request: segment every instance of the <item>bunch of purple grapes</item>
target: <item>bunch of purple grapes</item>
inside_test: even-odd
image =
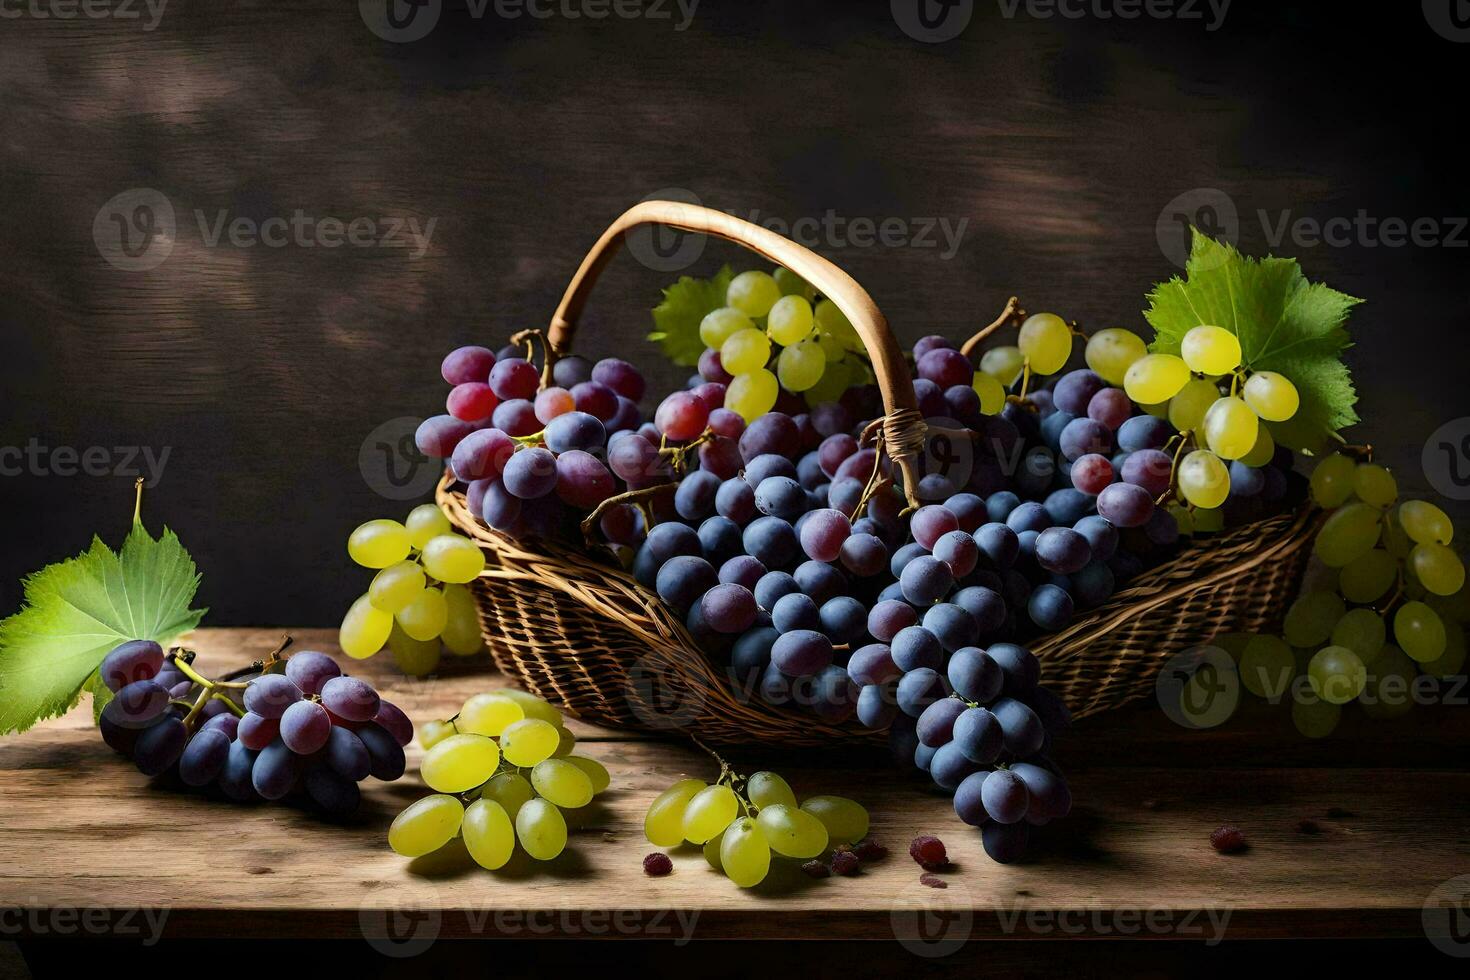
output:
[[[218,685],[196,673],[176,652],[166,656],[157,642],[138,640],[119,645],[104,658],[99,674],[114,695],[101,712],[99,727],[104,741],[152,778],[170,772],[184,785],[196,788],[213,787],[233,801],[282,800],[294,793],[303,794],[329,815],[340,816],[356,811],[360,798],[359,782],[369,776],[386,781],[397,780],[406,767],[403,747],[413,738],[413,725],[406,715],[363,680],[345,675],[330,656],[316,651],[301,651],[249,681],[243,688],[243,706],[235,701],[236,685]]]

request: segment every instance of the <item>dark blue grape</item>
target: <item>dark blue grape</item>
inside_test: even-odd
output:
[[[1004,824],[992,821],[982,827],[982,843],[987,854],[991,859],[1003,864],[1011,863],[1019,859],[1024,855],[1029,839],[1029,829],[1026,823]]]
[[[1043,504],[1052,524],[1067,527],[1071,527],[1093,510],[1095,505],[1093,497],[1074,488],[1070,487],[1056,490],[1047,496]]]
[[[367,777],[371,770],[371,762],[367,748],[353,731],[344,727],[333,725],[322,755],[326,765],[339,775],[349,780],[359,781]]]
[[[802,592],[800,587],[791,574],[781,571],[769,571],[757,583],[754,592],[758,605],[768,611],[773,611],[775,604],[785,595]]]
[[[1079,607],[1086,609],[1094,608],[1107,600],[1114,592],[1116,587],[1115,576],[1106,563],[1095,561],[1071,576],[1071,591]]]
[[[226,796],[237,802],[246,802],[259,798],[253,786],[252,776],[254,763],[258,754],[238,741],[231,743],[226,760],[218,778],[218,784]]]
[[[877,685],[896,680],[904,672],[894,663],[889,646],[881,643],[867,644],[852,652],[847,665],[847,669],[854,682],[863,685]]]
[[[1161,449],[1175,433],[1173,426],[1163,419],[1144,414],[1133,417],[1124,422],[1118,430],[1117,437],[1119,448],[1131,452],[1147,449]]]
[[[1027,704],[1010,697],[1002,697],[994,702],[989,709],[1001,726],[1005,748],[1012,756],[1024,758],[1035,754],[1041,747],[1046,732],[1039,718]]]
[[[1039,433],[1046,446],[1055,452],[1060,451],[1060,441],[1063,430],[1078,417],[1076,414],[1059,410],[1050,414],[1039,422]]]
[[[1012,491],[1003,491],[990,495],[986,500],[986,511],[990,522],[997,523],[1006,522],[1009,516],[1020,504],[1022,500]]]
[[[916,728],[920,741],[924,744],[937,747],[950,741],[952,737],[954,722],[967,708],[964,702],[952,697],[947,697],[935,701],[926,708],[918,718]]]
[[[949,566],[931,556],[925,555],[915,558],[906,565],[899,579],[905,598],[914,605],[925,608],[944,598],[954,586],[955,581]]]
[[[780,634],[774,627],[758,627],[748,631],[735,641],[731,654],[731,667],[737,680],[744,686],[759,678],[770,662],[772,646]]]
[[[595,452],[603,448],[607,438],[606,430],[601,420],[585,412],[571,411],[554,418],[545,427],[543,435],[547,447],[553,452],[559,454],[576,450]]]
[[[830,640],[822,633],[811,630],[797,630],[780,635],[772,647],[772,663],[786,675],[794,677],[812,676],[832,662],[834,653]]]
[[[1050,632],[1056,632],[1066,627],[1074,614],[1075,606],[1071,596],[1064,590],[1052,584],[1042,584],[1035,589],[1027,603],[1027,611],[1032,621],[1038,626]]]
[[[854,525],[854,532],[843,542],[839,557],[843,566],[860,579],[878,575],[889,563],[888,549],[878,535],[860,530],[863,520]]]
[[[923,620],[923,627],[937,638],[945,651],[953,651],[971,645],[978,639],[979,633],[978,625],[973,617],[961,606],[951,603],[939,603],[930,607],[925,613]]]
[[[359,805],[361,793],[356,782],[345,778],[326,768],[314,768],[306,773],[303,782],[308,795],[328,814],[334,816],[344,816],[355,812]]]
[[[890,572],[895,578],[899,578],[909,562],[918,557],[928,555],[928,550],[916,542],[912,542],[901,547],[894,553],[889,562]]]
[[[816,561],[807,561],[798,566],[792,575],[801,590],[819,606],[847,591],[847,582],[841,572],[829,565]]]
[[[684,519],[693,522],[701,521],[715,513],[717,495],[723,484],[717,476],[704,470],[696,470],[686,475],[675,491],[674,503],[676,512]],[[566,416],[562,416],[553,421],[558,421]]]
[[[774,477],[784,477],[796,482],[797,472],[795,466],[787,457],[774,454],[763,454],[748,461],[743,473],[744,480],[755,490],[766,479]]]
[[[1024,819],[1030,803],[1029,792],[1025,783],[1019,776],[1007,769],[997,769],[987,775],[981,791],[982,800],[986,811],[993,821],[1004,824],[1015,824]]]
[[[771,610],[772,625],[780,634],[798,630],[820,630],[821,620],[818,606],[809,596],[799,593],[791,593],[780,598]]]
[[[368,750],[370,761],[370,773],[373,777],[382,781],[392,781],[398,779],[404,772],[406,761],[403,749],[387,730],[375,723],[369,723],[356,730],[356,734]]]
[[[952,729],[952,738],[960,751],[977,764],[988,765],[994,762],[1004,747],[1004,735],[1000,723],[992,712],[983,707],[973,707],[967,709],[955,719]]]
[[[715,509],[719,515],[730,519],[743,526],[751,521],[757,514],[754,497],[754,489],[743,479],[738,477],[724,481],[716,492],[715,501]]]
[[[755,496],[756,507],[761,513],[788,521],[794,521],[807,510],[807,498],[804,490],[796,480],[785,476],[771,476],[762,480],[756,485]]]
[[[360,678],[344,676],[328,679],[323,685],[321,695],[321,704],[334,715],[352,722],[366,722],[375,718],[381,706],[381,698],[372,686]]]
[[[1092,559],[1091,547],[1086,537],[1069,527],[1052,527],[1040,532],[1035,542],[1035,556],[1040,567],[1055,574],[1068,575],[1083,569]]]
[[[720,564],[742,553],[743,545],[742,533],[738,524],[726,517],[714,516],[702,522],[697,532],[705,558],[713,564]]]
[[[1072,803],[1072,797],[1066,782],[1060,775],[1032,763],[1018,762],[1010,765],[1010,771],[1023,781],[1028,791],[1030,803],[1026,817],[1038,816],[1048,819],[1058,819],[1069,815]]]
[[[899,669],[905,673],[924,668],[936,670],[943,664],[943,648],[938,638],[927,629],[921,626],[910,626],[899,631],[891,641],[890,656]]]
[[[1074,529],[1087,540],[1092,551],[1092,559],[1098,561],[1106,561],[1111,558],[1117,549],[1119,537],[1117,528],[1104,518],[1098,515],[1089,515],[1076,522]]]
[[[867,628],[870,635],[884,643],[890,642],[900,630],[918,624],[918,614],[912,606],[900,600],[885,599],[877,602],[869,613],[867,619]]]
[[[1040,662],[1031,652],[1015,644],[1007,643],[993,644],[985,654],[1000,667],[1004,679],[1003,692],[1011,697],[1029,701],[1037,688],[1040,676]]]
[[[268,800],[278,800],[286,796],[295,787],[299,774],[299,758],[278,738],[260,752],[255,761],[252,773],[252,784],[259,795]]]
[[[821,630],[837,644],[851,644],[867,637],[867,612],[862,603],[849,596],[836,596],[822,604],[819,611]]]
[[[773,660],[764,671],[761,677],[759,688],[759,693],[762,700],[771,706],[780,707],[791,703],[792,697],[791,689],[792,685],[791,678],[783,674]]]
[[[817,673],[812,683],[813,693],[812,707],[819,718],[831,724],[837,724],[851,717],[855,711],[859,698],[859,688],[851,681],[844,667],[834,664],[829,664]]]
[[[990,818],[984,807],[980,789],[989,773],[983,772],[974,772],[965,777],[955,790],[953,805],[957,816],[965,823],[971,826],[983,826]]]
[[[981,552],[990,562],[995,569],[1003,571],[1013,565],[1019,553],[1019,544],[1016,531],[1007,524],[993,522],[981,526],[973,535]]]
[[[645,544],[660,566],[671,558],[678,556],[699,556],[703,553],[697,533],[689,526],[673,521],[655,524],[648,533]]]
[[[151,726],[167,709],[171,693],[154,678],[135,681],[122,687],[104,709],[103,714],[111,723],[121,728],[138,729]]]
[[[1032,501],[1027,501],[1016,507],[1006,519],[1006,525],[1018,534],[1025,531],[1041,531],[1051,526],[1051,519],[1044,506],[1040,503]]]
[[[920,667],[905,673],[898,683],[896,691],[896,699],[902,713],[917,719],[929,705],[939,698],[947,696],[944,680],[935,669],[924,667]]]
[[[1007,612],[1004,600],[997,590],[982,586],[970,586],[961,590],[952,597],[951,602],[968,613],[975,624],[979,636],[988,636],[1000,630],[1004,625]]]
[[[879,729],[891,724],[899,714],[893,683],[883,684],[870,684],[862,687],[859,694],[856,713],[859,720],[866,728]]]
[[[99,668],[99,675],[109,690],[116,692],[136,681],[154,679],[162,668],[164,655],[161,646],[157,642],[149,640],[131,640],[114,647],[104,658]]]
[[[703,558],[688,556],[677,556],[665,562],[658,572],[655,589],[659,597],[682,617],[711,588],[718,583],[718,577],[711,564]]]
[[[744,529],[743,544],[746,552],[761,561],[770,569],[789,565],[799,554],[799,543],[791,524],[777,517],[765,516],[754,521]]]
[[[975,647],[967,647],[956,651],[950,659],[947,669],[947,677],[954,690],[967,700],[979,704],[989,703],[1001,692],[1004,682],[1004,674],[999,664],[986,652]]]
[[[944,501],[944,507],[954,515],[959,523],[959,529],[967,533],[972,533],[989,519],[986,502],[973,493],[957,493]]]
[[[890,601],[903,602],[907,604],[904,598],[901,583],[895,580],[888,585],[880,592],[876,598],[878,602]]]
[[[170,714],[139,733],[133,747],[133,759],[139,771],[148,776],[158,776],[179,760],[189,738],[188,733],[181,719]]]
[[[952,741],[940,746],[936,749],[928,767],[928,771],[936,784],[947,790],[955,790],[969,776],[978,771],[979,766],[966,757]]]
[[[190,739],[179,757],[179,775],[185,784],[197,787],[213,782],[222,770],[229,754],[231,742],[225,733],[216,729],[203,728]]]

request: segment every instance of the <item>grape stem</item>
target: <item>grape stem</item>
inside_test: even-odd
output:
[[[654,496],[675,491],[677,487],[677,483],[667,483],[628,491],[608,498],[600,503],[581,523],[580,527],[584,537],[589,545],[597,545],[592,536],[592,532],[598,520],[612,507],[625,503],[633,504],[643,510],[648,526],[652,526],[651,514],[646,508],[646,501]]]
[[[1018,325],[1027,315],[1016,296],[1011,296],[1000,314],[993,322],[980,330],[962,345],[961,353],[972,360],[974,352],[985,339],[998,330],[1008,325]]]
[[[1168,487],[1155,501],[1155,506],[1161,506],[1177,493],[1178,469],[1180,460],[1186,449],[1193,442],[1194,434],[1192,430],[1187,430],[1170,438],[1169,442],[1173,442],[1176,437],[1180,441],[1175,451],[1171,463],[1171,468]],[[1166,451],[1169,444],[1166,442]]]
[[[892,479],[883,474],[882,465],[885,438],[882,426],[882,418],[869,423],[862,434],[862,442],[866,443],[871,439],[875,449],[875,460],[873,470],[852,512],[848,517],[850,522],[857,521],[875,495],[883,489],[892,484]],[[907,514],[911,508],[905,507],[900,516]]]
[[[734,771],[730,763],[697,737],[691,734],[689,738],[701,749],[713,758],[720,765],[720,773],[716,780],[715,785],[725,784],[729,787],[747,817],[752,817],[758,810],[749,801],[739,785],[746,782],[747,777]]]
[[[191,666],[196,656],[195,651],[180,647],[173,647],[165,659],[202,690],[183,719],[186,728],[191,732],[208,700],[219,699],[239,718],[247,712],[226,692],[245,688],[249,683],[239,679],[252,674],[260,675],[277,670],[284,662],[281,654],[294,640],[287,634],[264,661],[257,661],[248,666],[230,671],[217,680],[207,677]],[[169,703],[188,704],[186,700],[180,699]]]
[[[661,436],[658,452],[660,456],[668,458],[676,476],[682,476],[687,465],[687,457],[690,452],[695,450],[702,445],[711,441],[716,435],[712,428],[706,428],[700,436],[686,443],[672,446],[668,445],[666,437]]]

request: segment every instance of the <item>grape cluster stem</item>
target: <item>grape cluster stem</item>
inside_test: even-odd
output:
[[[1017,296],[1011,296],[998,317],[991,323],[976,333],[961,346],[961,353],[973,361],[973,354],[978,348],[991,334],[1008,325],[1019,325],[1027,316]]]
[[[239,718],[247,712],[230,696],[229,691],[244,689],[248,683],[240,678],[274,672],[283,669],[285,659],[281,656],[294,639],[287,634],[274,650],[263,660],[229,672],[216,679],[208,678],[191,666],[196,656],[195,651],[180,647],[171,648],[166,660],[202,689],[192,705],[185,701],[175,702],[190,706],[183,720],[186,729],[192,731],[203,709],[211,699],[218,699]]]

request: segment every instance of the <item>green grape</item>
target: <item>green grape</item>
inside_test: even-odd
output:
[[[720,349],[721,364],[727,372],[736,376],[754,371],[765,367],[771,355],[771,343],[765,332],[752,328],[739,331],[724,342]]]
[[[1377,720],[1386,720],[1402,716],[1413,708],[1412,689],[1418,673],[1414,661],[1395,646],[1386,645],[1370,667],[1364,692],[1359,699],[1365,714]]]
[[[422,562],[429,575],[440,582],[462,584],[472,581],[485,569],[485,558],[480,548],[467,538],[452,534],[434,536],[426,545],[422,553]]]
[[[746,785],[746,792],[749,802],[758,808],[779,804],[783,804],[793,808],[797,806],[797,801],[794,793],[784,778],[773,772],[760,770],[748,778]]]
[[[1295,675],[1295,658],[1289,645],[1277,636],[1259,635],[1250,638],[1240,656],[1239,669],[1241,680],[1246,689],[1253,694],[1274,701],[1285,693]]]
[[[702,844],[728,826],[737,816],[739,805],[736,795],[728,785],[716,784],[702,789],[690,799],[685,809],[683,820],[683,837],[692,843]]]
[[[398,623],[394,623],[387,644],[395,664],[406,676],[423,677],[432,673],[441,662],[442,646],[437,638],[422,640],[415,639],[407,634]]]
[[[530,778],[533,788],[543,797],[562,809],[576,809],[587,805],[593,797],[593,786],[590,778],[581,768],[563,759],[551,758],[534,765]]]
[[[976,371],[973,376],[972,387],[980,397],[981,409],[982,414],[989,415],[999,414],[1006,404],[1006,393],[1003,385],[995,377],[982,371]]]
[[[413,543],[407,529],[395,520],[379,519],[366,522],[355,529],[348,538],[348,553],[353,561],[362,566],[375,569],[383,569],[408,557]]]
[[[502,807],[513,821],[521,808],[535,796],[533,788],[529,780],[517,772],[501,772],[492,777],[481,789],[481,798],[494,801]]]
[[[442,589],[447,609],[447,617],[442,637],[445,648],[457,656],[470,656],[485,648],[474,598],[467,586],[456,584],[445,584]]]
[[[767,329],[771,339],[784,346],[791,346],[804,340],[813,332],[815,320],[811,305],[805,298],[795,295],[783,295],[771,309],[767,321]]]
[[[782,295],[781,288],[773,276],[763,271],[751,270],[736,275],[727,288],[726,303],[752,317],[765,317]]]
[[[464,806],[456,797],[445,795],[431,795],[414,802],[401,812],[393,821],[388,832],[388,842],[393,851],[405,857],[417,857],[438,850],[458,833],[465,814]]]
[[[979,369],[995,378],[1004,386],[1010,386],[1021,376],[1025,359],[1019,348],[1014,346],[1000,346],[986,351],[982,356]]]
[[[1334,592],[1316,591],[1303,594],[1289,608],[1284,621],[1283,632],[1285,640],[1294,647],[1316,647],[1328,641],[1336,624],[1346,613],[1345,603]]]
[[[516,841],[515,831],[511,816],[499,803],[483,797],[473,803],[465,810],[461,831],[467,851],[477,864],[489,870],[497,870],[505,865],[513,853]]]
[[[1383,528],[1381,539],[1382,546],[1396,559],[1403,560],[1407,559],[1413,547],[1414,543],[1404,531],[1399,516],[1398,509],[1391,509],[1384,512]]]
[[[1205,417],[1204,426],[1206,440],[1211,450],[1224,459],[1236,460],[1248,454],[1256,443],[1260,426],[1259,417],[1239,398],[1231,396],[1220,399],[1211,405]]]
[[[770,411],[775,404],[779,393],[778,381],[774,374],[764,368],[735,376],[728,386],[726,394],[726,406],[740,415],[749,423]]]
[[[818,302],[814,310],[814,318],[818,329],[835,337],[851,350],[860,350],[863,345],[861,340],[852,324],[838,306],[830,300],[824,299]]]
[[[1181,358],[1167,354],[1149,354],[1135,362],[1128,369],[1124,382],[1125,391],[1131,399],[1142,405],[1153,405],[1169,401],[1181,391],[1190,378],[1189,368]]]
[[[839,362],[848,355],[848,350],[837,337],[831,334],[819,331],[816,335],[816,342],[821,349],[828,364],[834,364]]]
[[[1177,477],[1178,485],[1186,500],[1197,507],[1208,510],[1220,507],[1228,497],[1230,486],[1228,469],[1214,453],[1204,450],[1195,450],[1184,457],[1178,466]]]
[[[1442,655],[1446,647],[1446,635],[1444,625],[1434,610],[1421,601],[1411,601],[1403,604],[1396,613],[1394,619],[1394,635],[1398,646],[1410,657],[1421,664],[1433,661]]]
[[[578,767],[587,775],[592,786],[594,795],[604,792],[610,785],[610,773],[599,761],[586,757],[571,755],[566,757],[566,761]]]
[[[570,755],[576,745],[576,737],[574,733],[564,727],[558,727],[558,745],[553,754],[553,758],[564,758]]]
[[[1339,579],[1339,587],[1344,597],[1351,602],[1368,604],[1382,597],[1396,582],[1398,571],[1398,561],[1383,548],[1374,548],[1343,566]]]
[[[810,302],[815,296],[815,288],[791,270],[785,267],[777,267],[772,274],[782,292],[783,296],[799,296]]]
[[[1215,382],[1207,379],[1191,378],[1178,393],[1168,403],[1168,419],[1181,433],[1200,429],[1204,422],[1207,411],[1221,398],[1219,388]]]
[[[1334,628],[1331,638],[1332,646],[1350,649],[1365,663],[1370,662],[1382,650],[1386,637],[1386,625],[1381,615],[1372,609],[1358,608],[1348,611]]]
[[[722,346],[731,336],[744,330],[755,329],[755,323],[741,311],[730,307],[724,307],[712,311],[703,318],[699,327],[699,335],[702,342],[708,347],[715,350],[721,350]]]
[[[693,797],[708,786],[702,779],[685,779],[677,782],[661,793],[649,807],[646,813],[644,826],[647,839],[657,847],[673,847],[684,841],[683,822],[688,804]]]
[[[1224,514],[1219,508],[1195,508],[1191,513],[1194,530],[1198,533],[1218,533],[1224,529]]]
[[[1168,420],[1170,402],[1166,401],[1161,403],[1151,404],[1140,404],[1140,407],[1145,413],[1157,418]]]
[[[1444,652],[1438,657],[1420,666],[1424,673],[1434,677],[1443,678],[1461,674],[1466,660],[1466,635],[1463,627],[1458,622],[1442,621],[1446,639]]]
[[[1409,566],[1428,592],[1440,596],[1452,596],[1465,585],[1465,569],[1458,555],[1448,547],[1435,543],[1422,543],[1414,545],[1409,557]]]
[[[1253,447],[1245,456],[1241,457],[1241,462],[1250,467],[1259,468],[1267,464],[1274,458],[1276,450],[1276,444],[1267,426],[1259,424],[1257,438]]]
[[[348,610],[339,629],[339,645],[348,656],[357,659],[367,658],[381,650],[390,637],[394,624],[392,615],[378,609],[372,605],[369,596],[365,594],[357,599]]]
[[[812,406],[835,401],[850,387],[851,375],[849,365],[843,362],[829,362],[825,372],[817,384],[803,393],[806,402]],[[726,405],[731,404],[727,392]]]
[[[416,561],[404,560],[377,571],[367,593],[374,607],[388,613],[397,613],[424,590],[426,579],[423,569]]]
[[[1308,677],[1312,690],[1319,698],[1336,705],[1346,704],[1362,693],[1366,680],[1366,669],[1361,658],[1351,650],[1340,646],[1327,646],[1312,657],[1308,669]]]
[[[744,817],[733,823],[729,824],[723,835],[720,851],[721,865],[724,872],[737,886],[744,888],[753,886],[764,880],[768,873],[771,859],[770,848],[763,834],[752,818]]]
[[[782,856],[803,859],[816,857],[827,849],[829,836],[824,824],[811,813],[785,804],[778,803],[761,808],[757,820],[757,824],[770,848]]]
[[[1354,477],[1354,489],[1359,499],[1376,507],[1385,508],[1394,504],[1398,497],[1397,481],[1388,469],[1377,464],[1365,463],[1356,467]]]
[[[500,759],[500,751],[492,739],[478,735],[461,733],[447,737],[426,752],[421,763],[420,772],[425,783],[440,793],[461,793],[482,785],[494,775]]]
[[[505,688],[495,693],[510,699],[520,705],[526,717],[541,720],[558,727],[563,723],[562,715],[557,708],[538,696],[516,688]]]
[[[1404,531],[1411,540],[1419,544],[1436,543],[1447,546],[1453,538],[1453,525],[1444,511],[1432,503],[1420,500],[1408,500],[1399,506],[1399,519]]]
[[[425,503],[414,507],[408,514],[404,524],[410,536],[412,547],[421,551],[434,536],[452,533],[452,527],[448,518],[437,505]]]
[[[1028,360],[1033,374],[1052,375],[1060,371],[1070,357],[1073,341],[1071,328],[1061,317],[1047,312],[1031,316],[1024,321],[1019,331],[1018,346],[1022,356]]]
[[[702,852],[705,859],[711,868],[723,874],[724,870],[720,855],[720,850],[723,843],[724,835],[723,831],[718,835],[712,838],[702,846]]]
[[[500,736],[509,725],[524,718],[526,713],[518,703],[500,692],[475,694],[464,702],[457,717],[456,724],[460,731],[492,738]]]
[[[1293,703],[1291,714],[1293,722],[1300,733],[1309,738],[1322,738],[1332,734],[1341,719],[1341,706],[1319,699],[1311,701],[1299,700]]]
[[[446,738],[456,733],[456,728],[453,722],[442,720],[431,720],[419,726],[418,733],[420,744],[424,750],[431,748]]]
[[[516,766],[523,768],[531,767],[551,757],[559,743],[560,737],[556,726],[544,720],[533,718],[527,718],[510,723],[500,735],[500,748],[507,761]]]
[[[1311,497],[1322,507],[1332,509],[1343,505],[1355,493],[1356,464],[1345,455],[1333,454],[1323,458],[1314,469],[1310,478]]]
[[[521,845],[528,855],[537,861],[548,861],[554,859],[565,849],[568,834],[565,820],[559,809],[546,799],[532,799],[524,804],[515,818],[515,829]]]
[[[869,815],[861,805],[850,799],[831,795],[812,796],[802,802],[800,808],[818,818],[827,829],[831,842],[835,844],[856,843],[866,837],[869,826]]]
[[[1242,352],[1240,343],[1236,335],[1221,327],[1208,325],[1201,325],[1193,328],[1184,335],[1181,344],[1181,357],[1192,371],[1208,375],[1223,375],[1233,372],[1241,363]]]
[[[1286,422],[1296,415],[1300,402],[1300,396],[1294,384],[1284,376],[1276,372],[1262,371],[1252,374],[1245,384],[1242,393],[1245,401],[1261,419],[1274,422]]]
[[[782,349],[777,361],[777,375],[781,386],[792,392],[801,392],[812,388],[821,378],[826,371],[827,363],[825,356],[818,345],[807,340]]]
[[[1381,533],[1381,512],[1373,506],[1360,502],[1352,502],[1333,512],[1323,524],[1314,543],[1314,553],[1329,567],[1340,568],[1369,552],[1378,541]]]
[[[425,588],[396,614],[396,622],[411,639],[423,641],[435,639],[442,633],[447,622],[448,612],[447,604],[442,592],[434,588]]]
[[[1229,653],[1233,661],[1239,664],[1246,648],[1251,640],[1259,634],[1232,631],[1218,634],[1210,640],[1210,644],[1224,650]]]
[[[1192,536],[1196,530],[1193,512],[1186,506],[1176,503],[1168,506],[1168,511],[1174,518],[1180,534],[1187,536]]]
[[[1122,328],[1107,328],[1091,335],[1085,346],[1084,357],[1089,368],[1095,372],[1111,385],[1122,386],[1128,368],[1136,361],[1147,354],[1146,343],[1137,334]]]

